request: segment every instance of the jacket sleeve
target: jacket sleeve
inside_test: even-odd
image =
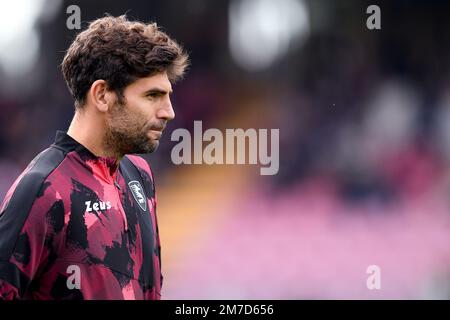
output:
[[[55,222],[64,218],[63,201],[58,199],[57,194],[49,183],[36,183],[37,180],[29,177],[13,185],[3,201],[0,213],[0,300],[24,299],[33,281],[38,278],[40,272],[45,265],[50,252],[50,248],[55,230]]]

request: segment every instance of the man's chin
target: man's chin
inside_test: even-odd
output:
[[[155,140],[151,140],[153,141],[148,141],[144,143],[136,144],[132,147],[129,145],[129,148],[126,148],[125,153],[123,152],[121,153],[128,154],[148,154],[153,152],[157,149],[159,145],[159,141]]]
[[[153,152],[156,151],[159,145],[159,141],[157,140],[147,143],[149,144],[144,148],[141,149],[143,149],[142,151],[144,152],[139,152],[143,154],[148,154]]]
[[[151,153],[155,151],[156,151],[159,145],[159,141],[157,140],[153,142],[152,141],[152,146],[150,151],[147,153]]]

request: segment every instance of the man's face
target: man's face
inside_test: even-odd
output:
[[[156,150],[159,144],[159,140],[168,121],[172,120],[175,115],[171,104],[170,97],[172,90],[171,84],[165,72],[148,77],[139,79],[128,86],[124,91],[125,103],[122,105],[118,102],[113,106],[108,115],[105,142],[108,148],[112,150],[121,157],[126,154],[141,153],[150,153]]]

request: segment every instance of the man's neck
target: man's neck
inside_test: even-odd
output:
[[[93,115],[89,115],[87,110],[81,111],[77,110],[68,129],[67,134],[81,144],[96,156],[101,157],[115,157],[120,160],[112,151],[106,149],[104,141],[105,125],[104,121]]]

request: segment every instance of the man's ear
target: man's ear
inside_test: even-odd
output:
[[[109,108],[114,104],[115,98],[115,93],[109,90],[106,81],[101,79],[94,81],[89,91],[90,98],[92,102],[99,112],[108,112]]]

